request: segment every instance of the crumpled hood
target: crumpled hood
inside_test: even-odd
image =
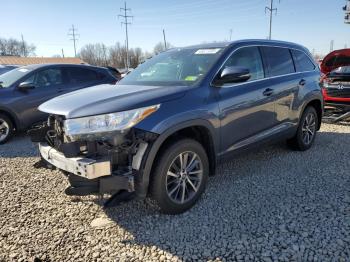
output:
[[[39,106],[39,110],[51,114],[62,115],[68,118],[75,118],[123,111],[153,105],[172,100],[177,99],[183,96],[189,87],[183,86],[147,86],[125,85],[118,85],[103,84],[79,90],[54,98],[46,102]]]

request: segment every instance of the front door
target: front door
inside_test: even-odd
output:
[[[60,88],[64,85],[62,75],[61,68],[56,68],[43,69],[33,74],[26,79],[23,79],[22,82],[30,82],[34,84],[35,88],[24,92],[17,89],[15,89],[16,95],[16,104],[15,109],[16,113],[20,116],[20,120],[23,127],[28,127],[37,122],[43,121],[47,118],[47,114],[43,113],[38,110],[38,106],[43,103],[59,95]]]
[[[260,133],[273,127],[273,119],[275,118],[274,103],[269,90],[270,82],[268,79],[264,79],[265,76],[264,69],[259,48],[255,46],[253,47],[246,47],[240,48],[233,53],[225,63],[222,69],[228,66],[238,66],[248,68],[251,76],[249,80],[243,83],[233,84],[225,84],[218,88],[221,126],[221,153],[224,154],[244,146],[252,142]]]

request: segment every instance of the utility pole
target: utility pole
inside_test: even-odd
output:
[[[232,41],[232,34],[233,30],[231,28],[230,31],[230,35],[229,40]]]
[[[129,18],[133,18],[133,16],[127,15],[127,12],[131,12],[131,9],[126,7],[126,2],[124,2],[124,8],[120,8],[120,12],[121,11],[125,13],[123,14],[118,15],[118,19],[120,17],[124,19],[124,21],[120,23],[123,25],[123,24],[125,25],[126,41],[126,65],[127,71],[129,68],[129,50],[128,33],[128,25],[132,25],[131,24],[128,20]]]
[[[331,53],[334,49],[334,40],[331,40],[330,45],[330,51]]]
[[[270,0],[270,7],[265,7],[265,14],[267,10],[270,14],[270,18],[269,31],[269,38],[267,39],[271,40],[272,36],[272,17],[273,13],[277,14],[277,8],[274,8],[273,1],[274,3],[274,0]]]
[[[26,57],[26,49],[24,39],[23,34],[21,34],[22,44],[22,51],[23,57]]]
[[[72,38],[69,40],[72,40],[74,45],[74,51],[75,57],[77,56],[76,53],[76,42],[78,39],[77,28],[73,27],[75,26],[73,24],[71,29],[69,29],[69,33],[67,34]]]
[[[63,48],[61,49],[62,55],[63,59],[65,56],[64,57],[64,52]]]
[[[167,45],[166,40],[165,31],[163,28],[163,32],[164,46],[165,50],[167,50]]]
[[[103,43],[102,46],[104,58],[105,62],[104,60],[105,64],[105,66],[108,66],[107,58],[106,53],[106,47]]]

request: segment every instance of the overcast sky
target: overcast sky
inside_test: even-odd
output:
[[[205,42],[230,40],[230,29],[232,29],[232,40],[248,38],[264,38],[268,37],[269,17],[264,11],[264,7],[269,4],[270,0],[139,0],[127,0],[127,6],[132,9],[130,15],[134,16],[129,32],[129,47],[140,47],[145,50],[151,51],[157,42],[162,41],[162,28],[166,31],[167,40],[174,46],[183,46]],[[79,33],[78,49],[88,43],[104,43],[111,46],[116,42],[125,43],[125,32],[118,19],[119,9],[124,6],[124,1],[116,0],[10,0],[5,0],[1,2],[0,29],[0,37],[20,39],[22,33],[27,42],[37,46],[36,55],[41,56],[49,56],[60,54],[63,47],[66,57],[74,54],[73,43],[69,40],[68,31],[73,23],[78,29]],[[275,6],[278,10],[277,15],[273,16],[273,29],[272,38],[296,42],[302,44],[318,53],[328,54],[330,47],[330,41],[334,39],[334,49],[341,49],[346,45],[350,47],[350,25],[344,24],[342,6],[346,4],[344,0],[280,0],[275,0]]]

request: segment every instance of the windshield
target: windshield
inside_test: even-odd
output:
[[[7,88],[9,87],[21,78],[30,72],[31,70],[27,68],[17,68],[19,69],[14,69],[1,75],[0,76],[0,88]]]
[[[139,66],[118,83],[120,84],[135,85],[141,85],[156,86],[160,85],[171,86],[176,85],[191,86],[199,82],[206,74],[218,58],[222,52],[222,48],[201,48],[189,49],[173,49],[158,55],[148,60]]]

